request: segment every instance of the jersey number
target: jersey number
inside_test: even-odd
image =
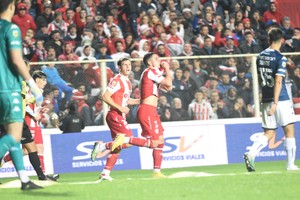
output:
[[[275,83],[273,76],[272,78],[272,74],[270,72],[266,72],[263,68],[259,68],[261,80],[262,80],[261,82],[261,86],[263,87],[267,86],[268,87],[274,87],[274,81]]]

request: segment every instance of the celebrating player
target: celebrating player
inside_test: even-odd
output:
[[[143,62],[148,68],[143,72],[140,83],[141,99],[141,104],[138,109],[137,113],[138,119],[141,125],[142,129],[142,136],[146,138],[133,137],[121,131],[116,133],[122,133],[117,135],[111,147],[112,151],[119,148],[124,148],[124,144],[129,144],[137,146],[150,148],[153,149],[153,158],[154,162],[153,171],[153,178],[162,178],[166,176],[160,172],[162,160],[162,152],[164,145],[163,128],[161,124],[160,118],[157,112],[158,88],[161,87],[166,90],[172,90],[172,80],[168,62],[160,62],[159,56],[153,53],[149,53],[144,56]],[[105,148],[95,145],[93,152],[103,152]],[[165,78],[163,75],[162,75],[164,70],[166,74]]]
[[[111,131],[112,140],[113,138],[114,140],[118,133],[122,133],[129,137],[133,135],[129,127],[125,116],[129,111],[128,105],[136,105],[140,103],[140,99],[131,99],[130,96],[132,91],[132,87],[130,81],[128,77],[131,71],[131,62],[127,57],[118,61],[119,71],[120,73],[113,78],[108,85],[107,89],[103,95],[103,100],[111,107],[106,117],[107,124]],[[112,181],[110,173],[114,166],[119,156],[120,150],[129,146],[127,143],[121,146],[123,147],[116,148],[111,151],[109,155],[105,166],[100,176],[100,180],[107,180]],[[106,143],[96,142],[93,149],[92,154],[92,160],[94,161],[98,153],[107,149],[111,149],[112,142]]]

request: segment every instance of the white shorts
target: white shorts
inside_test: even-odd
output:
[[[289,100],[285,101],[279,101],[277,106],[275,114],[271,116],[268,116],[268,112],[273,102],[267,103],[263,103],[262,106],[262,127],[265,129],[276,129],[277,127],[277,123],[281,126],[283,127],[289,124],[294,123],[295,123],[295,116],[292,102]]]

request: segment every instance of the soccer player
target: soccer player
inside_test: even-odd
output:
[[[277,129],[277,123],[283,128],[286,139],[285,140],[285,149],[287,153],[287,163],[286,170],[299,170],[299,168],[294,164],[296,152],[296,145],[294,131],[295,116],[291,100],[289,97],[285,83],[286,68],[287,58],[280,53],[280,48],[283,41],[283,32],[279,29],[275,28],[270,30],[268,34],[269,38],[270,46],[259,54],[257,61],[257,70],[262,93],[262,127],[264,130],[264,134],[258,137],[251,147],[249,152],[245,153],[244,156],[246,167],[249,172],[255,171],[254,162],[255,157],[262,149],[268,145],[268,141],[276,134],[275,130]]]
[[[1,0],[0,3],[0,66],[1,64],[0,73],[0,123],[4,126],[6,133],[0,140],[0,158],[2,157],[9,151],[20,180],[21,182],[21,190],[27,190],[43,188],[30,181],[29,177],[26,174],[23,159],[23,154],[20,146],[20,142],[22,134],[23,124],[21,87],[22,77],[24,79],[35,97],[38,104],[42,104],[43,97],[41,92],[27,70],[26,65],[22,57],[22,42],[20,29],[14,24],[10,22],[14,14],[15,8],[15,0]]]
[[[28,152],[29,160],[37,174],[39,180],[51,180],[56,181],[60,177],[57,175],[45,175],[42,169],[40,160],[39,159],[36,145],[34,141],[34,138],[25,120],[24,121],[21,142],[21,143],[27,152],[26,153]],[[38,85],[45,86],[46,82],[46,76],[42,71],[38,70],[33,73],[33,78]],[[27,96],[28,91],[27,90],[26,82],[22,80],[22,86],[23,108],[23,116],[25,116],[25,108],[27,103],[26,103],[28,99]],[[4,163],[11,161],[11,157],[9,153],[1,160],[0,165],[1,168]],[[5,133],[5,130],[3,126],[1,126],[1,133]]]
[[[164,145],[164,139],[163,132],[164,130],[161,124],[160,118],[157,112],[158,99],[158,95],[159,87],[168,91],[172,90],[172,78],[169,65],[166,61],[161,61],[158,55],[153,53],[148,53],[143,57],[143,62],[147,68],[143,72],[140,80],[141,102],[137,112],[137,117],[142,129],[142,135],[145,139],[140,138],[134,139],[129,137],[129,143],[138,143],[138,145],[148,146],[149,148],[153,148],[153,178],[162,178],[166,176],[160,172],[162,160],[162,153]],[[165,71],[165,77],[162,75]],[[131,141],[136,140],[138,141]]]
[[[140,82],[141,99],[141,103],[138,109],[137,113],[138,119],[141,125],[142,129],[142,135],[144,138],[133,137],[120,131],[117,135],[114,141],[111,146],[112,151],[119,148],[124,148],[124,145],[128,144],[137,146],[150,148],[153,149],[153,159],[154,163],[153,170],[153,178],[162,178],[167,177],[160,171],[162,160],[162,152],[164,145],[163,128],[161,124],[160,118],[157,112],[158,96],[158,91],[159,87],[169,91],[172,89],[172,80],[170,71],[168,63],[160,60],[158,55],[153,53],[149,53],[144,56],[143,61],[147,67],[142,74]],[[105,149],[95,144],[93,152],[104,152]],[[163,73],[165,72],[166,76],[164,78]],[[120,122],[116,123],[119,124]],[[92,158],[93,160],[93,153]]]
[[[118,133],[122,133],[131,138],[132,133],[129,127],[125,116],[129,111],[128,105],[136,105],[140,103],[140,99],[134,99],[130,98],[132,87],[130,81],[128,77],[131,71],[131,63],[128,58],[124,58],[118,61],[119,70],[119,74],[112,79],[108,85],[107,89],[103,95],[103,100],[111,107],[106,117],[107,124],[111,131],[112,140],[113,138],[114,140]],[[113,180],[110,175],[110,173],[118,159],[121,149],[129,147],[129,144],[123,144],[122,147],[116,148],[112,150],[107,158],[106,164],[100,176],[100,180],[107,180],[111,181]],[[107,149],[111,149],[112,142],[106,143],[96,142],[91,156],[93,161],[95,160],[98,153]]]
[[[28,103],[26,107],[26,111],[25,120],[30,130],[30,131],[34,136],[34,141],[36,148],[38,157],[40,161],[41,166],[43,173],[45,173],[44,156],[44,149],[42,133],[41,127],[39,125],[39,121],[41,120],[43,112],[47,112],[48,108],[37,105],[36,100],[32,95],[33,94],[29,92],[27,95],[27,99]],[[40,70],[37,70],[33,72],[32,76],[38,87],[41,92],[44,88],[47,83],[47,76],[44,72]],[[56,181],[59,177],[59,175],[55,174],[53,176],[47,175],[47,179],[51,179]]]

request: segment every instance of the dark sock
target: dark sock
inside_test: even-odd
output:
[[[40,164],[43,172],[45,172],[44,160],[44,156],[42,155],[38,155],[39,161],[40,159]]]
[[[41,180],[45,180],[46,178],[45,174],[43,172],[39,158],[37,154],[37,152],[32,152],[28,154],[30,162],[36,172],[39,179]]]

